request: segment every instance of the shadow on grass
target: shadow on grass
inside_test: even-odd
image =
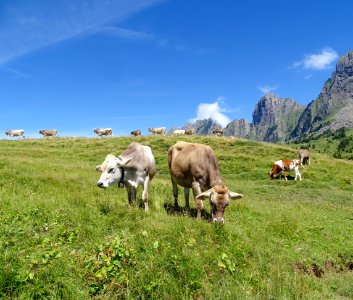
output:
[[[272,179],[273,180],[284,180],[285,182],[285,178],[283,177],[277,176]],[[290,175],[286,175],[288,181],[289,180],[294,180],[295,178],[295,176]]]
[[[179,215],[188,216],[196,219],[197,214],[197,210],[195,208],[191,208],[178,206],[176,207],[175,205],[168,202],[165,202],[164,205],[165,211],[166,209],[167,214],[172,215]],[[210,222],[212,221],[212,215],[206,211],[202,209],[201,214],[201,218]]]

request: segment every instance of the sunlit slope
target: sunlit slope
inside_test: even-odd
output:
[[[353,262],[353,167],[352,161],[338,160],[314,152],[310,166],[301,170],[303,181],[269,179],[268,174],[275,159],[296,158],[296,151],[290,147],[235,139],[208,137],[166,137],[115,138],[55,138],[32,140],[0,140],[0,250],[0,298],[15,298],[52,297],[70,299],[108,298],[177,299],[269,299],[290,299],[294,298],[315,299],[353,298],[352,266]],[[167,164],[167,150],[177,139],[206,144],[214,148],[225,184],[232,190],[243,194],[245,198],[231,202],[225,213],[225,226],[217,226],[204,219],[196,222],[194,210],[176,212],[172,209],[173,199]],[[119,154],[134,140],[151,147],[156,159],[157,173],[150,185],[150,211],[146,214],[142,208],[128,206],[126,190],[113,187],[103,190],[95,186],[99,175],[95,170],[96,165],[102,163],[108,153]],[[180,188],[180,206],[184,205],[183,194]],[[205,212],[209,212],[209,205],[205,202]],[[140,199],[141,187],[138,192]]]

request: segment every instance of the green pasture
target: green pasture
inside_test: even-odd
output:
[[[55,138],[24,140],[0,140],[0,299],[353,299],[353,161],[333,158],[313,151],[311,165],[301,170],[303,181],[269,179],[268,174],[275,160],[296,158],[296,150],[290,146],[261,143],[232,138],[202,137],[146,137],[135,138],[126,137],[110,138]],[[244,194],[244,199],[233,201],[225,211],[225,225],[216,225],[209,221],[209,206],[206,202],[202,221],[195,220],[194,204],[191,200],[191,211],[175,211],[167,164],[167,149],[179,139],[210,145],[214,149],[219,162],[224,183],[233,191]],[[156,159],[157,173],[149,186],[150,210],[146,214],[139,201],[135,206],[128,206],[126,191],[117,187],[102,189],[95,186],[100,174],[95,171],[95,166],[102,163],[107,153],[119,154],[134,140],[151,147]],[[180,188],[180,206],[184,205],[183,193]],[[140,200],[142,190],[140,186],[138,194]]]

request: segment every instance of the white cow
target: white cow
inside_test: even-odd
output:
[[[95,128],[94,131],[97,135],[101,137],[104,136],[112,135],[113,134],[112,129],[113,128]]]
[[[173,135],[185,135],[185,130],[183,129],[177,129],[173,131]]]
[[[25,131],[23,129],[20,129],[16,130],[9,130],[5,131],[5,134],[12,137],[18,137],[23,136],[21,137],[25,138],[24,133]]]
[[[158,128],[148,128],[148,131],[152,133],[154,135],[159,135],[157,134],[165,135],[166,133],[166,128],[164,127],[160,127]]]
[[[125,186],[127,191],[129,204],[135,202],[137,189],[138,185],[143,185],[143,191],[142,196],[146,212],[148,209],[148,188],[149,184],[156,172],[156,166],[154,157],[151,149],[149,146],[145,146],[135,142],[129,145],[129,146],[122,154],[117,157],[111,154],[107,155],[102,165],[97,165],[96,170],[102,173],[97,183],[97,187],[104,188],[116,184],[120,187]]]

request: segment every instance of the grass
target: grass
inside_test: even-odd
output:
[[[0,298],[14,299],[109,299],[113,298],[136,299],[353,299],[353,163],[314,152],[311,166],[302,170],[303,181],[270,180],[267,174],[276,159],[296,157],[296,151],[289,146],[277,145],[234,139],[195,136],[179,138],[166,137],[114,138],[56,138],[32,140],[0,140]],[[193,209],[189,214],[168,209],[173,203],[166,155],[167,149],[178,139],[208,144],[213,148],[219,161],[224,182],[234,191],[245,194],[243,199],[235,201],[225,210],[225,226],[217,226],[207,220],[195,221]],[[150,186],[150,210],[147,214],[138,205],[129,207],[125,190],[112,187],[103,191],[95,186],[99,175],[95,170],[108,153],[120,154],[133,140],[151,146],[157,162],[157,174]],[[209,205],[205,202],[205,211],[209,213]],[[184,201],[182,196],[179,202],[183,207]],[[138,194],[141,199],[141,187]]]

